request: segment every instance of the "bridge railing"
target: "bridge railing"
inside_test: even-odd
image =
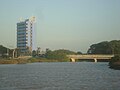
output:
[[[94,58],[111,58],[115,56],[113,55],[67,55],[67,57],[72,58],[87,58],[85,59],[91,58],[89,59]]]

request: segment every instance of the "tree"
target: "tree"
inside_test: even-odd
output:
[[[7,52],[7,48],[1,45],[0,46],[0,53],[2,54]]]
[[[35,50],[32,51],[32,55],[34,58],[37,54]]]
[[[0,56],[3,57],[3,58],[8,56],[8,51],[11,50],[1,45],[0,46]]]
[[[120,40],[112,40],[114,41],[110,41],[111,50],[113,54],[120,54]]]
[[[116,56],[112,57],[109,63],[110,68],[117,69],[119,69],[120,71],[120,55],[114,55]]]
[[[77,54],[82,54],[82,52],[78,51]]]
[[[45,56],[46,56],[47,59],[51,59],[60,60],[67,60],[67,58],[68,60],[67,55],[73,54],[77,54],[75,52],[67,50],[61,49],[52,51],[51,50],[47,51]]]
[[[109,42],[108,41],[100,42],[101,43],[91,45],[87,52],[89,54],[120,54],[120,40],[113,40]]]

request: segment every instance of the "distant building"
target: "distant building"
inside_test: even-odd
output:
[[[32,53],[33,50],[36,50],[35,43],[35,17],[31,17],[30,19],[22,20],[20,20],[17,24],[17,47],[19,50],[21,54],[28,54]]]

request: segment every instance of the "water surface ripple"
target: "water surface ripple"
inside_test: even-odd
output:
[[[99,63],[87,62],[80,62],[72,63],[68,62],[64,62],[62,63],[41,63],[25,64],[7,65],[0,65],[0,90],[120,90],[120,70],[116,70],[110,69],[108,67],[108,63],[104,63],[98,62]]]

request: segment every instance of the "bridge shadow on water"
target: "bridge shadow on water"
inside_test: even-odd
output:
[[[76,59],[76,62],[95,62],[95,60],[93,59]],[[98,59],[97,62],[109,62],[111,60],[109,59]]]

